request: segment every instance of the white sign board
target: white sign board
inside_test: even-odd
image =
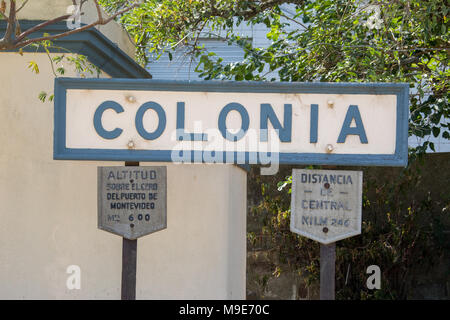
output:
[[[290,227],[291,231],[324,244],[327,244],[353,236],[361,233],[361,223],[362,217],[361,213],[362,199],[362,172],[358,171],[316,170],[294,169],[292,175],[291,221]]]
[[[408,88],[407,84],[357,84],[299,83],[225,82],[206,81],[200,82],[170,82],[150,80],[103,79],[71,79],[57,78],[55,89],[55,159],[65,159],[194,162],[219,163],[252,163],[267,164],[272,162],[299,164],[391,165],[404,167],[407,158]]]

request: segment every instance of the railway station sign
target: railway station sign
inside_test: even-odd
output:
[[[319,242],[323,244],[329,244],[361,233],[361,228],[362,216],[361,212],[362,200],[362,171],[357,171],[294,169],[292,175],[291,220],[290,227],[291,231]]]
[[[167,176],[166,167],[162,166],[143,167],[115,166],[113,167],[98,167],[98,228],[121,236],[127,239],[133,240],[143,236],[167,228]]]
[[[407,162],[408,113],[408,84],[374,83],[290,83],[214,81],[164,81],[135,79],[85,79],[57,78],[55,82],[54,159],[83,160],[156,161],[190,163],[281,164],[309,164],[404,166]]]

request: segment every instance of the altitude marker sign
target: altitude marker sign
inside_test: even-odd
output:
[[[130,167],[116,166],[114,167],[98,167],[98,228],[121,236],[127,239],[133,240],[143,236],[167,228],[167,201],[166,197],[167,191],[167,176],[166,167],[161,166],[143,167]]]
[[[319,242],[323,244],[329,244],[361,233],[362,177],[362,172],[358,171],[316,170],[308,170],[294,169],[292,175],[291,222],[290,226],[291,231]]]

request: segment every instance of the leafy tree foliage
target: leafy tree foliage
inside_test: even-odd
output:
[[[313,1],[255,0],[223,1],[207,0],[147,0],[137,8],[122,16],[121,21],[132,35],[138,46],[138,58],[145,64],[149,54],[168,52],[181,45],[190,46],[192,54],[200,58],[197,70],[205,79],[305,81],[354,82],[405,82],[410,84],[410,133],[422,138],[431,134],[449,139],[449,103],[450,72],[448,67],[450,47],[449,19],[450,5],[444,0],[398,0],[394,1],[322,0]],[[198,45],[198,39],[201,34],[209,34],[241,46],[246,54],[244,60],[237,63],[224,64],[222,58]],[[245,23],[252,25],[264,24],[268,29],[267,36],[271,44],[263,48],[254,47],[246,38],[234,33],[235,27]],[[103,0],[99,2],[112,12],[128,6],[129,0]],[[417,151],[424,151],[429,147],[434,150],[434,145],[426,141]]]

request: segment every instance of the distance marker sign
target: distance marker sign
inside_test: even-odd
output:
[[[294,169],[292,174],[291,223],[290,225],[291,231],[319,242],[323,244],[327,244],[362,233],[361,232],[362,178],[362,171],[316,170],[312,170]]]
[[[143,167],[126,167],[116,166],[114,167],[98,167],[98,228],[121,236],[127,239],[133,240],[145,235],[167,228],[167,201],[166,197],[167,191],[167,176],[166,167],[161,166]]]

